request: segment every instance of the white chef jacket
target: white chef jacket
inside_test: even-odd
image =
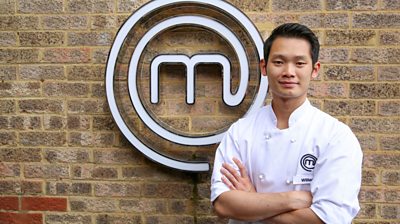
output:
[[[283,192],[297,190],[311,191],[313,198],[311,208],[322,221],[331,224],[343,224],[350,223],[360,210],[358,198],[361,182],[362,151],[358,141],[348,126],[329,115],[312,106],[307,99],[303,104],[292,113],[289,119],[289,128],[281,130],[277,128],[277,119],[270,104],[249,116],[240,119],[232,125],[221,142],[216,152],[211,184],[211,201],[215,200],[218,196],[230,189],[222,182],[220,170],[222,163],[226,162],[238,169],[232,160],[233,156],[242,161],[248,172],[257,192]],[[229,223],[247,223],[232,220]]]

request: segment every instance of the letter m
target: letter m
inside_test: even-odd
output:
[[[155,104],[159,102],[159,66],[164,63],[181,63],[185,65],[187,73],[186,82],[186,100],[187,104],[194,104],[195,91],[195,67],[199,64],[219,64],[222,66],[223,80],[223,100],[227,105],[232,106],[236,106],[240,104],[244,98],[248,84],[249,77],[248,73],[242,74],[240,80],[239,87],[235,95],[231,93],[231,84],[230,80],[231,72],[231,68],[229,60],[223,55],[219,54],[200,54],[189,57],[185,55],[178,54],[176,55],[160,55],[154,58],[151,64],[151,75],[150,79],[151,85],[150,89],[151,103]]]

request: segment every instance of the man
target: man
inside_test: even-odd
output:
[[[320,69],[320,62],[318,61],[319,45],[318,39],[311,30],[301,24],[291,23],[278,26],[266,41],[264,47],[264,58],[260,62],[261,74],[268,77],[269,91],[272,96],[271,104],[244,118],[240,119],[231,126],[216,152],[212,178],[211,197],[216,213],[220,216],[230,218],[230,223],[310,223],[349,224],[359,211],[358,195],[361,183],[362,152],[356,137],[346,125],[311,105],[307,98],[307,91],[312,78],[316,78]]]

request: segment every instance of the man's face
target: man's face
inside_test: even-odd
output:
[[[296,38],[277,37],[271,47],[269,57],[267,62],[261,60],[261,68],[263,75],[267,75],[269,84],[269,90],[273,98],[286,101],[291,100],[298,102],[304,101],[306,97],[311,78],[317,77],[320,66],[319,61],[314,65],[312,64],[311,51],[311,47],[307,40]]]

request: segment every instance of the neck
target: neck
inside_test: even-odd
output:
[[[279,99],[273,99],[271,105],[272,103],[272,107],[277,119],[277,128],[281,129],[285,129],[289,127],[289,118],[290,116],[293,112],[295,110],[299,107],[304,103],[306,99],[300,100],[302,101],[296,100],[297,101],[292,100],[288,99],[290,100],[281,99],[277,98]]]

